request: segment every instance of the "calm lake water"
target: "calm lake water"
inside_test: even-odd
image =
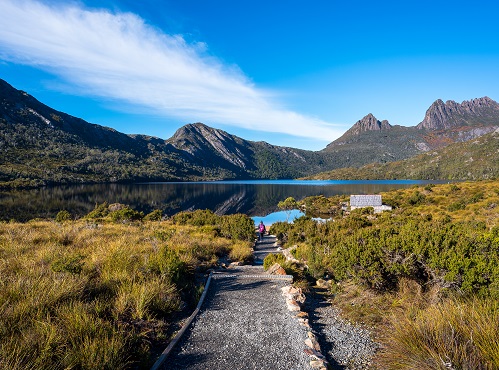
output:
[[[18,219],[23,221],[39,217],[44,218],[53,218],[59,211],[64,209],[76,216],[82,216],[90,212],[96,204],[105,202],[126,204],[137,210],[148,213],[155,209],[162,209],[167,216],[186,210],[209,209],[220,215],[225,214],[243,213],[259,219],[272,213],[278,211],[277,203],[291,196],[298,200],[308,196],[319,195],[330,196],[344,194],[372,194],[395,189],[410,187],[417,184],[437,183],[433,181],[399,180],[352,181],[255,180],[257,181],[231,181],[176,183],[101,184],[48,187],[36,189],[0,192],[0,220]]]

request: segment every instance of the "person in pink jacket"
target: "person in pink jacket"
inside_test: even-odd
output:
[[[263,221],[260,221],[259,228],[258,226],[259,234],[259,240],[262,241],[265,233],[266,231],[265,224],[264,226]]]

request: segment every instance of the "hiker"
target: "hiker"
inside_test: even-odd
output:
[[[263,221],[260,221],[259,228],[258,227],[259,233],[259,240],[262,241],[265,233],[266,231],[265,224],[264,226]]]

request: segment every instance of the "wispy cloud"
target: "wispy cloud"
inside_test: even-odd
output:
[[[167,117],[174,117],[184,120],[237,126],[251,129],[282,133],[323,140],[332,140],[339,136],[342,130],[321,120],[303,115],[284,108],[277,100],[275,95],[258,88],[236,68],[225,65],[218,59],[207,54],[203,43],[189,45],[181,35],[168,35],[148,24],[137,15],[129,13],[114,13],[107,10],[85,8],[78,4],[55,5],[32,0],[0,0],[0,7],[0,59],[33,66],[53,73],[72,85],[77,86],[81,94],[106,98],[147,108]]]

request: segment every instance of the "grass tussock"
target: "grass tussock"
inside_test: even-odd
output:
[[[493,299],[474,296],[465,298],[434,287],[424,291],[420,284],[410,279],[402,279],[396,291],[380,293],[350,281],[343,282],[335,288],[333,301],[335,306],[340,308],[344,318],[359,325],[371,328],[375,339],[382,346],[374,360],[374,368],[390,370],[408,370],[417,369],[430,370],[461,369],[480,369],[487,370],[499,368],[499,302]]]
[[[415,310],[409,310],[404,314],[393,315],[390,319],[390,333],[381,337],[385,350],[380,353],[379,362],[382,368],[391,369],[494,369],[499,368],[499,314],[497,301],[486,300],[475,297],[471,299],[448,299],[436,304]]]
[[[33,221],[26,223],[0,223],[0,369],[112,369],[149,368],[154,360],[149,357],[152,347],[167,340],[169,327],[181,308],[195,305],[199,290],[194,283],[194,272],[208,269],[225,253],[235,260],[247,260],[251,252],[251,243],[237,238],[229,239],[212,227],[205,228],[191,225],[179,225],[169,221],[124,222],[120,217],[95,220]]]

